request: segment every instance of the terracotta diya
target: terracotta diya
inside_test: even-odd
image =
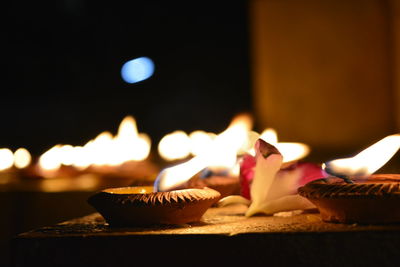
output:
[[[89,197],[88,202],[91,205],[100,213],[111,226],[142,226],[162,224],[184,224],[199,221],[208,208],[210,207],[220,199],[221,194],[215,190],[209,188],[176,190],[165,192],[153,192],[153,187],[149,186],[141,187],[129,187],[111,188],[103,190]]]
[[[298,189],[299,194],[308,199],[315,204],[320,212],[322,220],[328,222],[351,223],[376,224],[385,223],[400,223],[400,174],[374,174],[366,179],[358,178],[352,178],[353,183],[348,183],[341,178],[333,177],[326,178],[313,181]]]

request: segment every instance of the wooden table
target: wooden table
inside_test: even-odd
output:
[[[398,266],[400,251],[400,225],[356,225],[334,224],[322,222],[318,213],[304,213],[291,216],[284,214],[277,216],[260,216],[248,218],[242,216],[246,208],[238,205],[220,208],[211,208],[205,214],[202,221],[194,224],[171,226],[154,226],[146,228],[110,228],[100,215],[96,213],[52,226],[45,227],[18,235],[12,242],[12,251],[15,266],[162,266],[166,264],[170,266],[226,266],[234,264],[248,266],[285,266],[291,264],[298,266],[372,266]]]
[[[10,262],[9,258],[10,250],[9,243],[11,238],[17,234],[30,230],[45,226],[52,225],[63,221],[82,216],[95,212],[95,209],[87,203],[87,199],[96,192],[109,187],[117,187],[135,185],[145,185],[152,184],[154,180],[122,176],[121,177],[103,176],[88,173],[73,177],[57,177],[50,179],[27,177],[19,176],[19,173],[11,173],[1,172],[0,177],[0,266],[10,266]]]

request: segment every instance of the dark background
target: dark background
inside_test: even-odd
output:
[[[199,129],[216,132],[224,131],[235,114],[244,111],[251,111],[251,92],[250,88],[248,10],[247,1],[109,1],[56,0],[52,1],[9,1],[1,6],[3,20],[2,35],[1,63],[3,67],[0,78],[0,147],[15,149],[25,147],[37,157],[55,144],[82,145],[102,132],[108,130],[115,134],[122,119],[129,114],[135,117],[140,131],[151,136],[154,150],[160,138],[167,133],[180,129],[188,132]],[[16,234],[38,227],[85,215],[95,211],[85,202],[91,191],[51,193],[19,190],[9,192],[3,188],[0,196],[3,215],[0,225],[0,265],[8,266],[9,240]],[[142,56],[150,57],[155,63],[155,74],[148,79],[135,84],[126,84],[120,76],[121,66],[127,61]]]
[[[6,69],[1,77],[0,134],[0,146],[15,149],[21,146],[28,148],[32,153],[38,155],[57,143],[82,145],[105,130],[115,133],[120,122],[126,115],[133,115],[137,120],[139,131],[148,133],[153,141],[153,149],[164,134],[179,129],[189,132],[198,129],[219,132],[226,128],[234,115],[243,111],[251,111],[251,96],[249,72],[249,38],[247,1],[107,1],[56,1],[11,1],[2,8],[6,23],[3,34],[2,66]],[[141,56],[147,56],[155,62],[155,74],[147,80],[134,84],[126,84],[119,74],[124,62]]]

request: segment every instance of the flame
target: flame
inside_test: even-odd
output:
[[[400,134],[395,134],[393,135],[389,135],[370,146],[353,157],[348,158],[344,158],[333,160],[324,164],[324,167],[327,172],[333,175],[344,175],[349,176],[358,175],[362,176],[369,175],[375,172],[388,162],[396,153],[400,147]]]
[[[158,176],[155,183],[154,188],[155,191],[167,191],[185,182],[203,169],[210,166],[219,167],[226,167],[230,169],[233,169],[237,162],[237,154],[241,152],[249,149],[248,138],[248,133],[252,126],[252,120],[250,116],[246,114],[240,114],[234,118],[227,129],[223,132],[215,137],[208,150],[202,152],[195,156],[191,159],[181,164],[164,169]]]
[[[137,129],[137,125],[135,119],[131,116],[127,116],[121,123],[117,135],[114,139],[116,151],[114,151],[119,157],[120,161],[119,164],[130,160],[139,161],[143,160],[147,158],[150,152],[151,144],[151,139],[147,134],[143,133],[139,133]]]
[[[170,161],[187,158],[191,155],[195,156],[203,153],[207,151],[211,145],[217,134],[198,130],[194,131],[188,135],[182,130],[178,130],[164,136],[160,141],[158,147],[158,151],[160,156],[165,160]]]
[[[106,165],[116,165],[118,164],[117,160],[118,156],[114,151],[114,147],[113,136],[111,133],[106,131],[99,134],[92,142],[88,142],[84,147],[92,160],[92,164],[97,166]]]
[[[2,171],[12,167],[13,166],[14,158],[13,154],[11,150],[7,148],[1,148],[0,151],[0,171]]]
[[[269,143],[275,146],[278,142],[278,138],[276,130],[271,128],[267,128],[261,133],[260,138]]]
[[[128,161],[138,161],[146,159],[150,153],[151,141],[148,135],[143,133],[138,133],[136,122],[132,116],[127,116],[121,121],[116,137],[106,131],[99,134],[95,139],[91,140],[82,146],[63,145],[59,144],[53,147],[41,155],[38,162],[40,170],[49,171],[55,171],[63,165],[69,166],[71,165],[79,169],[84,169],[92,165],[97,166],[107,165],[110,166],[117,166]]]
[[[158,147],[158,151],[161,157],[166,160],[173,160],[182,159],[188,157],[190,154],[191,145],[189,136],[182,130],[178,130],[164,136],[160,141]]]
[[[216,137],[213,143],[212,149],[204,153],[208,155],[209,161],[209,166],[224,167],[229,168],[233,168],[236,163],[238,154],[241,154],[249,150],[254,144],[250,144],[248,139],[249,133],[252,127],[252,120],[250,116],[246,114],[242,114],[235,117],[232,121],[227,129]]]
[[[308,145],[302,143],[294,142],[278,142],[278,138],[276,130],[275,130],[271,128],[267,128],[261,133],[260,138],[269,143],[275,146],[280,152],[283,156],[283,162],[288,162],[298,160],[305,157],[306,156],[310,153],[310,149]]]
[[[208,150],[209,150],[213,142],[217,135],[214,133],[207,132],[200,130],[196,130],[198,131],[194,131],[189,135],[191,146],[191,154],[195,156],[204,153]]]
[[[20,148],[15,151],[13,156],[14,158],[14,166],[19,169],[22,169],[27,167],[31,162],[32,157],[31,156],[30,152],[26,149],[24,148]]]
[[[154,192],[161,191],[167,191],[187,181],[207,166],[207,159],[199,155],[185,162],[172,167],[167,168],[161,171],[158,176],[154,184]]]
[[[13,165],[17,168],[19,169],[26,168],[31,162],[32,157],[30,153],[27,149],[23,148],[19,148],[13,153],[10,149],[6,148],[2,148],[1,150],[0,148],[0,171],[2,171],[12,167]]]
[[[283,163],[298,160],[308,155],[310,151],[310,149],[308,145],[302,143],[292,142],[278,142],[280,143],[276,144],[276,148],[280,151],[283,156]]]
[[[93,165],[92,159],[90,154],[90,150],[87,147],[94,141],[89,141],[84,147],[80,146],[74,146],[73,149],[74,160],[72,164],[72,166],[79,170],[83,170],[90,166],[92,163]]]
[[[69,166],[73,164],[75,159],[74,151],[74,147],[71,145],[59,145],[59,149],[58,152],[60,156],[59,157],[62,165]]]
[[[38,163],[41,169],[45,171],[51,171],[56,170],[61,167],[61,156],[60,149],[61,145],[55,145],[47,151],[42,154],[39,158],[39,162]]]

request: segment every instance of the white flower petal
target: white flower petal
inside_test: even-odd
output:
[[[249,217],[258,214],[272,215],[275,213],[285,211],[299,210],[312,209],[316,207],[307,199],[297,194],[293,195],[284,196],[280,198],[262,203],[261,204],[248,209],[245,216]]]

